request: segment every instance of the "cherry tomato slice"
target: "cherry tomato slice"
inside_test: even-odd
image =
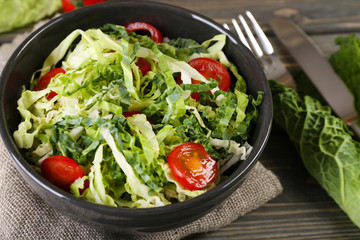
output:
[[[169,167],[173,175],[178,182],[184,187],[190,190],[198,190],[202,189],[214,181],[217,177],[218,168],[216,160],[213,159],[210,154],[208,154],[203,146],[197,143],[188,142],[180,145],[175,148],[171,151],[169,155],[168,160]]]
[[[142,75],[144,75],[151,70],[151,65],[148,61],[143,58],[138,58],[137,62],[135,63],[139,68],[142,73]]]
[[[207,79],[211,78],[217,80],[219,84],[218,86],[220,90],[226,91],[230,88],[231,79],[230,75],[228,71],[221,63],[210,58],[197,58],[188,62],[189,65],[195,69]],[[195,94],[192,94],[192,98],[199,100],[201,94],[197,93],[193,93]],[[181,75],[179,75],[177,79],[177,83],[180,84],[182,83],[181,79]],[[196,80],[192,79],[192,84],[197,84],[201,82],[201,81]]]
[[[62,5],[63,9],[65,12],[69,12],[82,7],[91,5],[107,1],[105,0],[62,0]]]
[[[219,62],[209,58],[197,58],[190,61],[189,60],[189,65],[193,67],[194,68],[207,79],[211,78],[217,80],[219,83],[218,88],[226,92],[229,89],[231,81],[230,75],[227,69]],[[201,82],[200,81],[194,80],[192,82],[196,84]]]
[[[162,35],[160,31],[152,25],[144,22],[134,22],[126,25],[125,27],[128,33],[129,33],[140,30],[145,30],[149,32],[150,33],[150,37],[153,41],[157,43],[161,43],[162,41]]]
[[[41,163],[41,171],[44,178],[51,182],[58,187],[70,193],[70,186],[75,180],[84,176],[84,173],[79,165],[73,160],[65,156],[54,155],[47,158]],[[85,185],[83,191],[88,187],[88,181],[85,181]]]
[[[65,12],[69,12],[74,10],[76,9],[84,6],[84,4],[82,0],[62,0],[62,5],[63,9]]]
[[[51,70],[43,76],[40,79],[37,84],[34,88],[33,91],[38,91],[46,89],[52,78],[58,74],[61,73],[65,74],[66,73],[64,69],[60,68],[55,68]],[[52,91],[46,96],[49,100],[51,99],[58,94]]]

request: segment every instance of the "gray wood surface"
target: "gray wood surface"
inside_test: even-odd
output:
[[[302,239],[360,239],[360,229],[356,227],[335,203],[306,171],[298,154],[286,135],[275,124],[266,148],[260,160],[267,168],[272,170],[279,178],[284,188],[284,193],[258,209],[238,219],[229,225],[215,232],[188,237],[187,239]],[[315,41],[327,56],[337,49],[333,41],[337,36],[360,32],[360,1],[356,0],[243,0],[159,0],[159,2],[180,6],[200,13],[220,23],[231,23],[231,19],[246,10],[250,10],[265,30],[280,57],[289,69],[296,68],[297,65],[273,34],[269,27],[269,21],[274,14],[292,16],[300,25]],[[10,33],[0,34],[0,43],[11,41],[15,35],[29,28],[23,28]]]

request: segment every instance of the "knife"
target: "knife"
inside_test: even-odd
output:
[[[275,33],[280,40],[311,80],[315,86],[333,110],[354,132],[360,139],[360,129],[357,123],[357,115],[354,106],[354,100],[349,90],[344,83],[334,71],[331,65],[322,52],[305,32],[295,23],[287,19],[278,17],[271,20],[270,24]]]

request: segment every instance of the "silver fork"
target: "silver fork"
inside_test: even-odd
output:
[[[270,42],[263,31],[250,11],[246,11],[245,13],[252,26],[252,29],[250,28],[245,19],[240,13],[238,16],[238,18],[245,32],[246,36],[243,33],[236,19],[232,18],[232,23],[242,43],[251,50],[258,59],[263,68],[265,74],[268,79],[273,79],[285,84],[285,85],[294,87],[293,79],[291,75],[288,71],[275,52]],[[229,30],[228,24],[224,24],[224,27]],[[254,31],[256,36],[251,32]],[[251,44],[249,46],[248,40]]]

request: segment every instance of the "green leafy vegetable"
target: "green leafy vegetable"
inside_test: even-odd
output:
[[[0,3],[0,33],[9,31],[19,27],[21,27],[40,20],[45,17],[53,14],[57,11],[61,9],[61,0],[2,0]]]
[[[360,143],[356,141],[352,138],[353,134],[342,120],[332,115],[330,107],[322,105],[319,101],[311,97],[307,96],[300,100],[298,94],[291,89],[284,86],[274,81],[270,81],[274,104],[274,121],[285,130],[299,153],[307,170],[321,185],[327,192],[348,215],[355,224],[360,227]]]
[[[360,39],[354,34],[347,37],[340,37],[336,38],[335,43],[340,46],[339,50],[335,52],[331,55],[329,60],[332,65],[335,72],[339,75],[346,85],[354,97],[354,104],[358,115],[360,115],[360,87],[359,83],[360,69]],[[358,119],[358,125],[360,125],[360,119]]]

